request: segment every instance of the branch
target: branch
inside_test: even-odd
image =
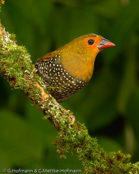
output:
[[[57,148],[57,152],[60,153],[60,157],[64,157],[64,153],[69,151],[70,148],[73,148],[77,154],[79,159],[84,167],[84,173],[88,174],[91,173],[106,173],[110,174],[115,173],[136,173],[139,169],[139,163],[133,164],[129,162],[131,157],[130,155],[126,155],[120,152],[114,152],[108,153],[103,150],[98,144],[96,138],[89,137],[88,131],[84,125],[76,121],[72,121],[73,116],[58,103],[56,101],[50,94],[51,87],[46,86],[41,78],[35,73],[33,73],[35,68],[26,49],[22,46],[18,46],[15,41],[15,36],[10,34],[6,32],[4,28],[0,27],[0,41],[1,39],[0,46],[0,72],[8,81],[12,89],[21,89],[32,101],[35,106],[41,110],[44,114],[44,119],[48,119],[55,127],[59,131],[57,140],[53,143]]]

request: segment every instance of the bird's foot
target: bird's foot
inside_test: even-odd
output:
[[[32,78],[33,74],[35,74],[38,70],[36,68],[34,68],[30,75]]]

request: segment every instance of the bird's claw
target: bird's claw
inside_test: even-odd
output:
[[[32,78],[33,74],[35,74],[38,70],[36,68],[34,68],[30,75]]]

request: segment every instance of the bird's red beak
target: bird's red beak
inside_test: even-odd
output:
[[[98,48],[99,49],[101,50],[102,49],[115,46],[115,44],[108,40],[104,38],[103,38],[101,42],[99,43]]]

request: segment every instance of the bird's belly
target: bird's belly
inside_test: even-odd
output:
[[[68,92],[65,92],[65,90],[58,89],[56,88],[55,90],[51,91],[52,96],[58,101],[56,102],[60,102],[59,103],[64,101],[70,98],[75,92],[74,93],[67,90],[66,91]],[[77,91],[76,90],[76,92],[77,92]]]
[[[53,90],[51,92],[52,95],[58,102],[62,102],[66,100],[76,93],[76,92],[82,88],[86,85],[83,81],[78,79],[74,79],[74,81],[72,81],[69,83],[70,82],[65,83],[60,86],[55,86]]]

